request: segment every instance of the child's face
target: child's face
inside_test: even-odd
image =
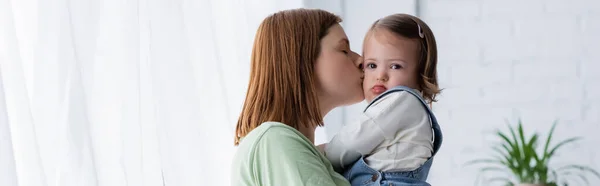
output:
[[[419,57],[419,43],[418,39],[411,39],[397,35],[385,29],[378,29],[372,33],[364,44],[364,62],[363,66],[364,70],[364,77],[363,88],[366,101],[371,102],[377,96],[392,87],[401,85],[416,89],[418,88],[417,79],[417,69]]]

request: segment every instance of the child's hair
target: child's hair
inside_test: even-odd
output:
[[[420,19],[414,16],[406,14],[393,14],[380,19],[374,22],[374,23],[369,30],[365,39],[365,44],[372,34],[372,32],[378,29],[385,29],[397,35],[412,39],[415,38],[420,40],[420,51],[417,72],[418,74],[417,81],[420,91],[422,91],[424,99],[429,103],[436,102],[436,97],[441,91],[438,85],[437,76],[437,48],[435,38],[429,26]]]

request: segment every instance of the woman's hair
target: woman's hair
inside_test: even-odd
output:
[[[372,32],[378,29],[385,29],[399,36],[402,36],[411,39],[418,39],[420,44],[420,49],[417,73],[418,74],[417,81],[420,91],[422,91],[424,99],[429,103],[436,102],[436,97],[441,91],[438,85],[437,74],[437,48],[434,34],[427,24],[420,19],[414,16],[406,14],[394,14],[385,17],[374,22],[374,23],[369,30],[365,38],[365,42],[369,39]]]
[[[339,17],[326,11],[314,9],[292,9],[278,12],[269,16],[263,20],[257,31],[252,52],[250,78],[246,96],[242,110],[237,123],[234,144],[238,145],[241,138],[264,122],[271,121],[281,122],[297,129],[301,127],[310,127],[322,125],[322,119],[316,89],[316,79],[314,65],[319,55],[321,39],[327,34],[328,29],[342,21]]]

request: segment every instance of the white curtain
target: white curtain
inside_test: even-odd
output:
[[[251,47],[256,29],[264,17],[281,9],[302,7],[302,1],[184,0],[0,0],[0,186],[168,186],[229,185],[230,162],[234,152],[233,141],[234,126],[241,108],[248,80]]]

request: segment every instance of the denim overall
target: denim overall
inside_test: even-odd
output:
[[[344,177],[349,180],[352,186],[376,186],[380,185],[391,186],[431,186],[426,181],[434,156],[440,148],[442,141],[442,134],[437,121],[434,115],[427,105],[423,98],[411,88],[402,86],[398,86],[388,90],[375,98],[367,107],[365,111],[374,103],[381,98],[392,92],[403,91],[409,92],[421,100],[423,106],[427,111],[431,119],[433,134],[433,150],[432,155],[423,165],[416,169],[411,171],[391,172],[381,172],[373,169],[368,166],[362,157],[353,164],[350,168],[345,170]]]

